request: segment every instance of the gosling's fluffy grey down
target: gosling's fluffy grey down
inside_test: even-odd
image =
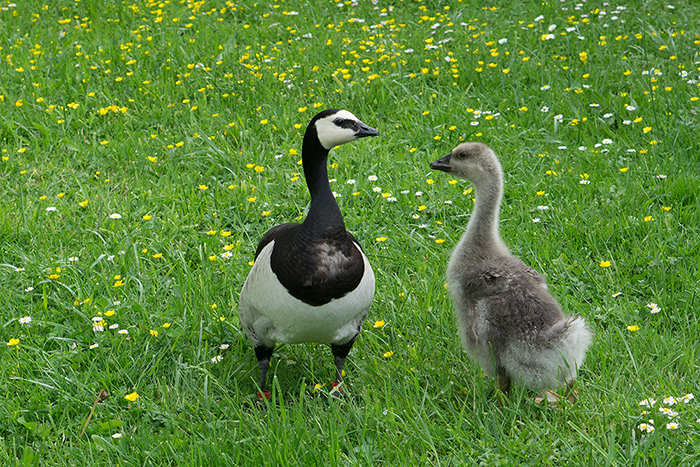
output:
[[[498,229],[499,210],[503,191],[502,169],[497,157],[491,148],[482,143],[463,143],[446,156],[430,164],[431,168],[441,170],[472,182],[475,188],[476,204],[465,233],[454,251],[448,266],[447,275],[449,290],[454,302],[458,328],[463,345],[469,355],[477,361],[487,375],[498,378],[501,390],[507,393],[512,380],[537,391],[565,386],[568,390],[575,384],[578,370],[592,341],[592,335],[583,318],[565,316],[557,302],[547,290],[545,278],[511,254],[501,239]],[[576,400],[572,391],[568,400]]]

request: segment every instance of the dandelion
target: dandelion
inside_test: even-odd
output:
[[[131,402],[133,402],[137,400],[139,396],[140,395],[136,392],[134,392],[124,396],[125,399]]]

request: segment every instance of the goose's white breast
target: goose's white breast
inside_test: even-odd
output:
[[[351,338],[364,320],[373,298],[375,287],[375,278],[371,267],[366,257],[356,245],[362,254],[365,270],[362,280],[356,289],[342,297],[320,306],[312,306],[292,296],[280,282],[270,266],[270,260],[275,241],[272,241],[263,248],[249,274],[241,292],[239,304],[239,317],[246,332],[253,342],[262,342],[269,346],[276,342],[292,343],[312,342],[324,344],[344,342]]]

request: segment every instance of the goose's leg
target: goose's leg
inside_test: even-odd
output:
[[[342,381],[342,375],[345,364],[345,361],[348,354],[353,345],[357,335],[349,341],[343,344],[331,344],[331,349],[334,356],[334,361],[336,368],[336,381],[332,383],[333,388],[339,385]],[[343,387],[339,388],[339,392],[342,392],[342,388]]]
[[[260,376],[259,387],[259,391],[257,395],[258,399],[264,398],[269,399],[270,397],[270,392],[265,389],[266,383],[266,377],[270,364],[270,359],[274,350],[274,347],[269,347],[263,344],[261,344],[255,348],[255,353],[258,360],[258,365]]]

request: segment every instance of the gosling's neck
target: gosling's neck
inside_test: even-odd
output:
[[[509,251],[499,235],[499,212],[503,194],[503,180],[501,172],[491,173],[489,179],[474,183],[476,200],[474,209],[466,230],[458,246],[456,251],[461,256],[463,261],[474,262],[510,255]]]

